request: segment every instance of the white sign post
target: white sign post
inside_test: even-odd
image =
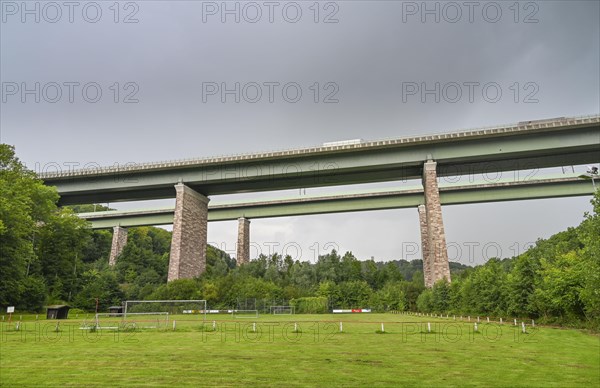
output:
[[[8,323],[10,324],[12,316],[12,313],[14,313],[15,307],[13,306],[8,306],[7,309],[7,313],[9,314],[9,318]]]

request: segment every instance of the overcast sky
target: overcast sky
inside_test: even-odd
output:
[[[59,3],[2,1],[0,78],[2,82],[1,141],[15,146],[19,158],[37,172],[57,163],[66,169],[91,163],[109,165],[295,148],[348,139],[375,139],[458,130],[546,118],[600,113],[600,10],[598,1],[442,2],[360,1],[237,2],[153,1],[116,2],[110,1]],[[254,255],[282,249],[297,259],[314,260],[317,253],[332,248],[352,252],[361,259],[420,259],[417,209],[398,210],[254,220],[250,229]],[[590,206],[588,197],[443,207],[450,259],[470,265],[496,255],[507,257],[523,251],[527,244],[578,224]],[[237,222],[210,223],[209,241],[234,254]],[[110,205],[120,209],[165,206],[174,201]],[[282,195],[258,193],[240,199]],[[394,182],[383,186],[400,188],[402,183]],[[306,189],[307,194],[318,194],[317,189]],[[213,204],[225,198],[212,197]]]

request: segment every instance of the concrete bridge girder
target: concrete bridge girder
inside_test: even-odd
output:
[[[174,197],[173,186],[181,180],[189,187],[207,196],[223,194],[341,185],[421,178],[423,161],[433,159],[437,162],[438,176],[490,173],[506,171],[592,163],[597,162],[600,151],[600,116],[584,119],[560,120],[545,127],[535,128],[511,126],[497,130],[487,130],[375,142],[342,147],[328,147],[219,158],[186,162],[176,162],[119,169],[42,175],[46,184],[58,186],[62,204],[125,201],[170,198]]]
[[[208,221],[236,220],[242,217],[251,219],[358,211],[412,208],[424,203],[424,189],[406,189],[393,191],[377,191],[361,193],[332,195],[320,197],[305,197],[254,202],[209,205],[208,210]],[[541,179],[511,180],[504,182],[479,183],[463,185],[439,186],[441,205],[446,205],[564,197],[588,195],[593,195],[593,187],[591,183],[575,177],[554,177]],[[158,209],[123,211],[111,211],[79,214],[79,216],[91,222],[92,229],[111,228],[115,226],[131,227],[149,225],[169,225],[173,223],[174,208],[169,208]]]

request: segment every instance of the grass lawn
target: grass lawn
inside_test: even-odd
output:
[[[20,330],[15,332],[15,323],[0,322],[0,385],[4,387],[78,386],[261,386],[380,386],[595,387],[600,386],[600,337],[579,331],[553,328],[527,327],[528,334],[522,334],[520,326],[480,323],[475,334],[472,323],[435,318],[388,314],[330,314],[326,315],[262,315],[258,318],[234,318],[230,316],[209,316],[204,330],[201,320],[188,316],[172,316],[167,328],[126,330],[81,330],[82,318],[60,321],[59,332],[55,332],[57,321],[35,320],[35,316],[25,316]],[[428,333],[427,322],[431,323],[432,332]],[[213,319],[217,330],[212,332]],[[171,325],[175,318],[176,329]]]

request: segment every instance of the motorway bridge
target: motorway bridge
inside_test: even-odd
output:
[[[249,260],[249,219],[253,218],[411,207],[419,209],[425,279],[428,286],[441,279],[450,277],[441,206],[450,204],[587,195],[593,194],[592,184],[573,177],[560,177],[502,182],[482,182],[438,187],[438,178],[480,174],[491,176],[499,172],[537,169],[595,163],[600,162],[600,115],[586,117],[540,120],[484,129],[411,137],[272,152],[68,171],[44,172],[41,176],[45,183],[57,187],[63,205],[176,198],[175,208],[130,212],[111,212],[80,215],[92,222],[93,227],[114,227],[113,246],[110,260],[112,265],[126,242],[126,226],[173,223],[173,232],[169,270],[169,280],[199,276],[205,269],[206,232],[208,220],[239,219],[237,260],[240,265]],[[395,181],[404,181],[421,178],[423,187],[393,191],[378,191],[242,203],[209,205],[209,196],[229,194]]]

